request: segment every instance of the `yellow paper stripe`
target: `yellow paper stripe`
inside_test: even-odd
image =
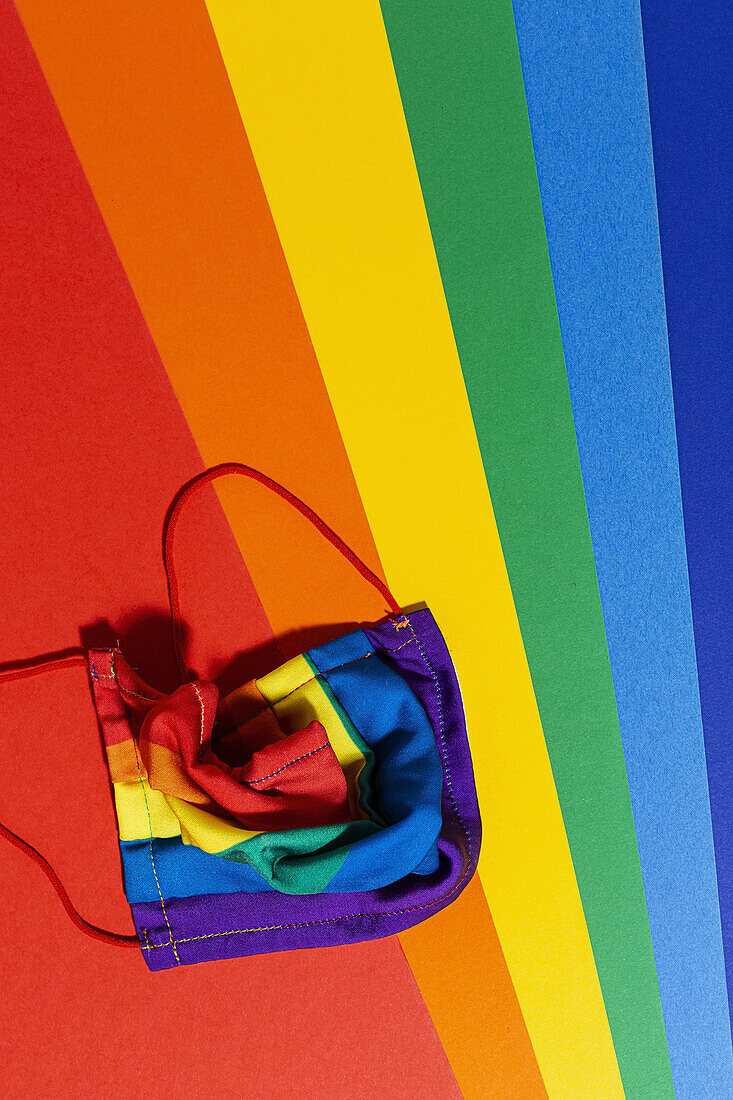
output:
[[[532,687],[378,4],[345,4],[336,2],[243,4],[237,0],[207,0],[208,8],[384,567],[393,589],[405,605],[426,599],[445,635],[462,681],[484,828],[480,875],[550,1097],[619,1097],[623,1092]]]
[[[365,764],[364,755],[355,743],[317,678],[312,667],[304,656],[300,655],[255,682],[265,699],[273,705],[273,709],[281,725],[289,732],[301,730],[316,718],[324,726],[328,739],[346,778],[350,810],[353,818],[367,818],[368,814],[361,808],[360,801],[359,776]]]

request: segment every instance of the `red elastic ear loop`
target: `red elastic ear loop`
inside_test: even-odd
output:
[[[175,532],[183,507],[196,490],[216,479],[231,474],[238,474],[256,481],[285,500],[300,513],[349,561],[359,574],[383,596],[393,614],[401,614],[401,608],[385,583],[371,571],[329,526],[309,507],[291,492],[258,470],[238,462],[231,462],[217,465],[194,477],[182,487],[174,499],[165,521],[163,537],[164,565],[167,579],[172,628],[173,647],[179,671],[183,680],[188,679],[190,672],[186,665],[181,644],[181,621],[178,585],[173,564],[172,555]]]
[[[284,499],[299,512],[324,536],[385,599],[394,614],[400,614],[401,608],[385,583],[373,573],[315,512],[287,489],[255,469],[240,463],[224,463],[208,469],[185,484],[174,498],[165,521],[163,539],[164,564],[168,587],[174,652],[179,670],[184,681],[189,676],[180,641],[181,618],[178,585],[172,559],[175,530],[183,507],[195,490],[220,477],[230,474],[238,474],[255,480]],[[100,929],[86,921],[77,911],[59,877],[43,855],[0,822],[0,835],[26,854],[40,867],[51,883],[71,920],[83,932],[93,938],[111,945],[123,947],[135,947],[138,943],[137,936],[122,935]],[[87,665],[86,656],[81,652],[55,659],[48,659],[0,673],[0,684],[55,670]]]
[[[26,854],[39,866],[51,883],[69,917],[80,930],[89,936],[104,943],[121,947],[135,947],[138,943],[138,936],[118,934],[101,929],[87,922],[76,910],[63,884],[52,867],[41,853],[0,822],[0,835]],[[0,673],[0,683],[18,680],[48,671],[87,665],[86,657],[81,653],[61,658],[42,661],[34,664]]]

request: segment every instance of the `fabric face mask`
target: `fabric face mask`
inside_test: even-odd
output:
[[[0,682],[83,662],[88,668],[114,790],[126,894],[138,934],[126,938],[91,927],[77,914],[56,875],[42,857],[2,825],[0,832],[40,863],[79,928],[107,942],[139,946],[150,970],[258,953],[358,942],[399,932],[447,906],[464,888],[477,868],[481,829],[459,685],[447,648],[429,609],[403,613],[387,588],[305,504],[263,474],[236,462],[210,469],[184,485],[168,514],[164,542],[175,650],[183,684],[168,696],[143,683],[118,650],[99,650],[0,674]],[[182,656],[177,582],[171,554],[179,512],[197,488],[230,472],[253,478],[290,502],[382,593],[392,612],[388,618],[306,652],[221,698],[215,683],[192,677]]]

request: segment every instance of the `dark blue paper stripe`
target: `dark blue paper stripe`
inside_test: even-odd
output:
[[[611,0],[601,5],[572,0],[546,6],[531,0],[514,0],[515,18],[584,485],[675,1088],[678,1097],[703,1097],[712,1073],[722,1094],[733,1096],[733,1067],[714,855],[691,615],[670,374],[640,15],[636,0]]]
[[[729,995],[733,986],[733,624],[733,24],[730,4],[708,0],[642,0],[642,12],[669,339],[692,606]],[[732,1092],[713,1077],[702,1095],[729,1096]]]

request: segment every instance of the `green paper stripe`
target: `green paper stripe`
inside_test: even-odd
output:
[[[575,435],[515,31],[510,0],[419,3],[415,0],[383,0],[382,9],[476,428],[624,1086],[628,1097],[643,1100],[674,1095]]]

